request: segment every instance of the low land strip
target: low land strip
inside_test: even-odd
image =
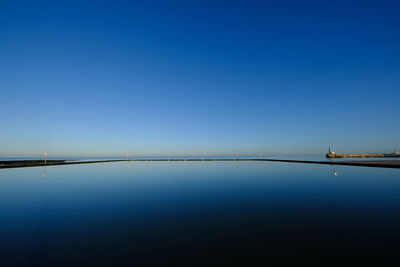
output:
[[[47,160],[46,162],[43,160],[20,160],[4,161],[0,161],[0,169],[9,168],[31,167],[44,166],[64,165],[81,164],[106,163],[115,162],[125,162],[154,161],[241,161],[274,162],[299,163],[308,164],[342,165],[351,166],[373,167],[390,168],[400,168],[400,160],[379,160],[369,161],[365,160],[361,161],[319,161],[297,160],[272,159],[264,158],[255,159],[249,158],[188,158],[184,159],[180,158],[175,158],[171,159],[126,159],[104,160],[77,161],[57,160]]]

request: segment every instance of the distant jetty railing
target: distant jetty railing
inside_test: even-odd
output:
[[[388,157],[392,158],[396,157],[400,157],[400,152],[396,151],[398,150],[396,148],[393,153],[347,153],[336,153],[332,151],[331,152],[329,148],[329,152],[326,154],[326,158],[379,158]]]

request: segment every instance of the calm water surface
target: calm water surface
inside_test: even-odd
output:
[[[332,166],[263,162],[133,162],[129,164],[122,162],[116,163],[22,168],[0,170],[0,266],[20,265],[27,266],[126,265],[146,266],[151,265],[252,265],[267,263],[274,265],[296,263],[303,265],[333,263],[340,265],[344,263],[354,264],[363,261],[396,264],[400,244],[400,170],[342,166],[336,167],[337,176],[333,175],[334,170]]]

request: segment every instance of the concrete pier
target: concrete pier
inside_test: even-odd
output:
[[[399,153],[396,148],[393,153],[387,153],[389,154],[381,153],[338,153],[334,152],[329,149],[329,151],[326,155],[326,158],[395,158],[400,157],[400,153]]]

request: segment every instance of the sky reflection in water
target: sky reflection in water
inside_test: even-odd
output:
[[[400,170],[394,169],[337,166],[338,177],[333,175],[333,168],[329,166],[264,162],[164,162],[122,162],[116,163],[46,167],[44,178],[42,167],[0,170],[0,233],[2,253],[0,263],[27,265],[33,264],[50,265],[129,262],[138,264],[193,263],[242,263],[247,264],[252,261],[287,261],[293,257],[317,262],[335,254],[335,260],[345,256],[391,260],[400,234],[398,227],[400,220]]]

